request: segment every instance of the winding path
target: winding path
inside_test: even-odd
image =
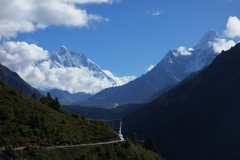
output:
[[[92,143],[85,144],[73,145],[65,145],[61,146],[59,145],[55,146],[51,146],[45,147],[43,147],[48,149],[63,148],[69,148],[78,147],[91,146],[102,145],[106,144],[119,143],[126,141],[124,140],[115,140],[106,142]],[[27,147],[19,147],[17,148],[12,149],[15,150],[22,150]],[[35,148],[39,148],[43,146],[38,146]]]

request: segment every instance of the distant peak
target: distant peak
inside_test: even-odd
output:
[[[64,45],[62,46],[60,46],[62,47],[58,50],[54,52],[57,53],[59,56],[64,55],[70,52],[68,50]]]
[[[218,37],[218,33],[215,31],[217,30],[211,29],[205,33],[202,39],[205,39],[212,40]]]
[[[60,50],[67,50],[67,49],[64,45],[62,46],[61,46]]]
[[[209,43],[215,42],[216,40],[217,37],[218,39],[218,35],[216,31],[217,30],[212,29],[208,31],[207,31],[198,43],[194,46],[194,50],[198,48],[199,49],[205,49],[209,47]]]

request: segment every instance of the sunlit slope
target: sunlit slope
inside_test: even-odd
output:
[[[46,105],[44,105],[37,100],[33,98],[26,96],[23,92],[19,91],[0,81],[0,136],[0,145],[13,144],[17,143],[38,142],[52,142],[56,141],[67,142],[75,142],[79,140],[86,142],[94,140],[99,140],[115,138],[118,136],[107,124],[97,121],[90,121],[83,117],[77,116],[71,116],[65,112],[61,113],[53,109]]]

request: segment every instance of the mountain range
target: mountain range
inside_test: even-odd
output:
[[[187,49],[183,47],[170,50],[162,60],[152,70],[138,78],[122,86],[114,87],[104,90],[86,100],[83,104],[98,104],[106,107],[109,103],[116,106],[122,103],[132,102],[139,103],[146,103],[141,105],[132,104],[128,104],[121,107],[117,107],[108,112],[104,109],[93,107],[93,110],[86,108],[75,106],[64,106],[72,113],[77,111],[85,113],[93,118],[97,116],[103,118],[106,116],[109,118],[120,118],[124,115],[122,130],[124,136],[129,136],[134,132],[138,134],[138,139],[151,137],[155,140],[159,153],[165,158],[170,160],[179,159],[189,160],[212,159],[227,160],[240,159],[240,107],[239,109],[240,100],[238,97],[240,94],[240,67],[239,63],[240,55],[240,43],[233,47],[227,51],[223,51],[219,54],[215,53],[212,46],[218,39],[216,31],[210,29],[203,37],[193,48]],[[10,87],[6,84],[0,81],[0,93],[1,107],[0,118],[6,122],[0,134],[16,140],[16,136],[23,136],[27,139],[19,139],[26,141],[31,135],[33,139],[37,140],[37,136],[59,136],[58,131],[64,129],[64,137],[69,138],[68,133],[73,130],[64,127],[60,127],[56,130],[56,124],[52,123],[52,120],[57,118],[57,125],[73,126],[67,114],[58,115],[47,106],[39,103],[35,97],[30,98]],[[88,64],[83,67],[84,62],[79,60],[79,65],[71,58],[75,55],[72,53],[61,54],[70,51],[63,47],[55,53],[55,59],[51,57],[34,65],[37,67],[43,63],[47,62],[51,64],[50,68],[87,68],[98,69],[92,64]],[[42,96],[37,90],[33,88],[20,78],[17,73],[11,71],[0,63],[0,79],[18,89],[29,95],[35,93],[38,97]],[[92,75],[101,79],[101,76],[114,83],[114,78],[104,76],[110,73],[99,70],[99,74],[94,71]],[[50,92],[59,96],[59,92],[64,97],[69,95],[67,91],[54,89]],[[80,118],[83,123],[86,117],[73,114],[71,120],[76,123],[72,118]],[[33,120],[47,122],[51,121],[52,125],[40,125]],[[36,129],[36,125],[39,125],[39,132],[31,132],[31,129]],[[2,137],[3,143],[10,141],[10,139]],[[95,137],[95,130],[93,126],[91,136]],[[46,117],[46,121],[44,118],[40,118],[37,112],[41,113],[41,117]],[[27,124],[23,131],[22,124]],[[99,111],[95,113],[90,113],[94,110]],[[15,128],[10,126],[14,123]],[[87,125],[93,122],[86,122]],[[50,131],[54,133],[50,135]]]
[[[212,45],[216,42],[218,38],[218,33],[214,30],[209,30],[193,48],[186,49],[185,47],[180,47],[176,49],[172,49],[168,51],[164,58],[151,70],[145,74],[138,78],[126,84],[121,86],[111,87],[103,90],[86,100],[79,104],[87,106],[85,105],[104,107],[111,107],[115,106],[119,104],[130,103],[143,103],[150,99],[158,93],[161,94],[168,89],[182,81],[185,78],[192,73],[200,70],[205,67],[209,65],[212,61],[218,54],[214,52]]]
[[[106,108],[116,107],[120,104],[133,103],[145,103],[153,99],[181,81],[190,74],[199,70],[210,64],[217,54],[214,51],[212,45],[217,40],[218,36],[215,30],[209,30],[193,48],[186,49],[185,47],[180,47],[176,49],[171,49],[159,63],[150,71],[138,78],[132,76],[120,77],[116,77],[109,71],[103,70],[95,63],[88,58],[80,51],[69,50],[64,46],[50,54],[49,58],[39,61],[33,65],[35,71],[39,71],[38,76],[42,74],[44,77],[39,82],[31,81],[31,84],[43,92],[51,92],[55,96],[59,97],[60,102],[65,105],[74,104],[78,104],[86,106],[94,106]],[[32,84],[33,83],[37,84],[36,86]]]
[[[106,70],[102,70],[98,65],[88,58],[80,51],[75,51],[68,49],[63,45],[61,48],[57,50],[50,54],[48,58],[37,62],[33,66],[35,71],[39,71],[35,76],[44,75],[43,80],[38,82],[34,81],[30,83],[42,92],[49,92],[54,95],[59,97],[60,102],[66,105],[75,103],[79,101],[81,102],[87,98],[103,89],[114,86],[119,86],[129,82],[137,78],[133,76],[115,77],[110,71]]]
[[[135,131],[139,136],[144,135],[144,137],[153,137],[157,145],[159,153],[165,158],[171,160],[179,159],[190,160],[198,160],[203,159],[207,160],[218,159],[231,160],[240,159],[240,111],[240,101],[239,97],[240,93],[240,67],[239,63],[240,55],[240,42],[236,46],[227,51],[222,51],[213,61],[210,65],[191,78],[184,80],[177,86],[171,89],[153,101],[146,104],[142,107],[132,112],[123,119],[123,135],[129,135]]]

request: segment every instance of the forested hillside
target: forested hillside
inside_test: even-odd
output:
[[[59,102],[57,97],[52,98],[50,94],[38,100],[37,96],[34,94],[30,97],[25,95],[22,90],[17,90],[0,80],[0,159],[6,160],[11,159],[55,159],[59,160],[63,159],[76,160],[76,159],[87,160],[99,159],[100,160],[110,159],[121,160],[121,159],[128,160],[136,159],[137,160],[145,159],[154,160],[162,160],[161,156],[151,151],[144,149],[141,145],[128,140],[128,141],[115,144],[111,144],[81,147],[76,146],[83,143],[95,143],[101,141],[109,141],[114,139],[118,139],[118,135],[109,125],[102,121],[93,120],[89,120],[78,114],[69,114],[64,110]],[[60,146],[75,146],[71,147],[63,148]],[[46,148],[44,147],[52,147],[52,149]],[[61,145],[58,147],[53,147],[57,145]],[[19,149],[23,147],[23,150]]]
[[[0,81],[0,122],[1,126],[0,131],[0,145],[5,145],[18,143],[41,142],[52,142],[56,141],[67,142],[75,142],[79,140],[86,142],[93,140],[98,140],[116,138],[117,134],[106,124],[104,122],[96,121],[88,121],[85,117],[81,117],[77,115],[70,116],[67,112],[62,109],[56,97],[54,100],[50,95],[42,98],[38,101],[34,95],[31,97],[26,96],[22,91],[19,91],[9,86],[5,82]]]

